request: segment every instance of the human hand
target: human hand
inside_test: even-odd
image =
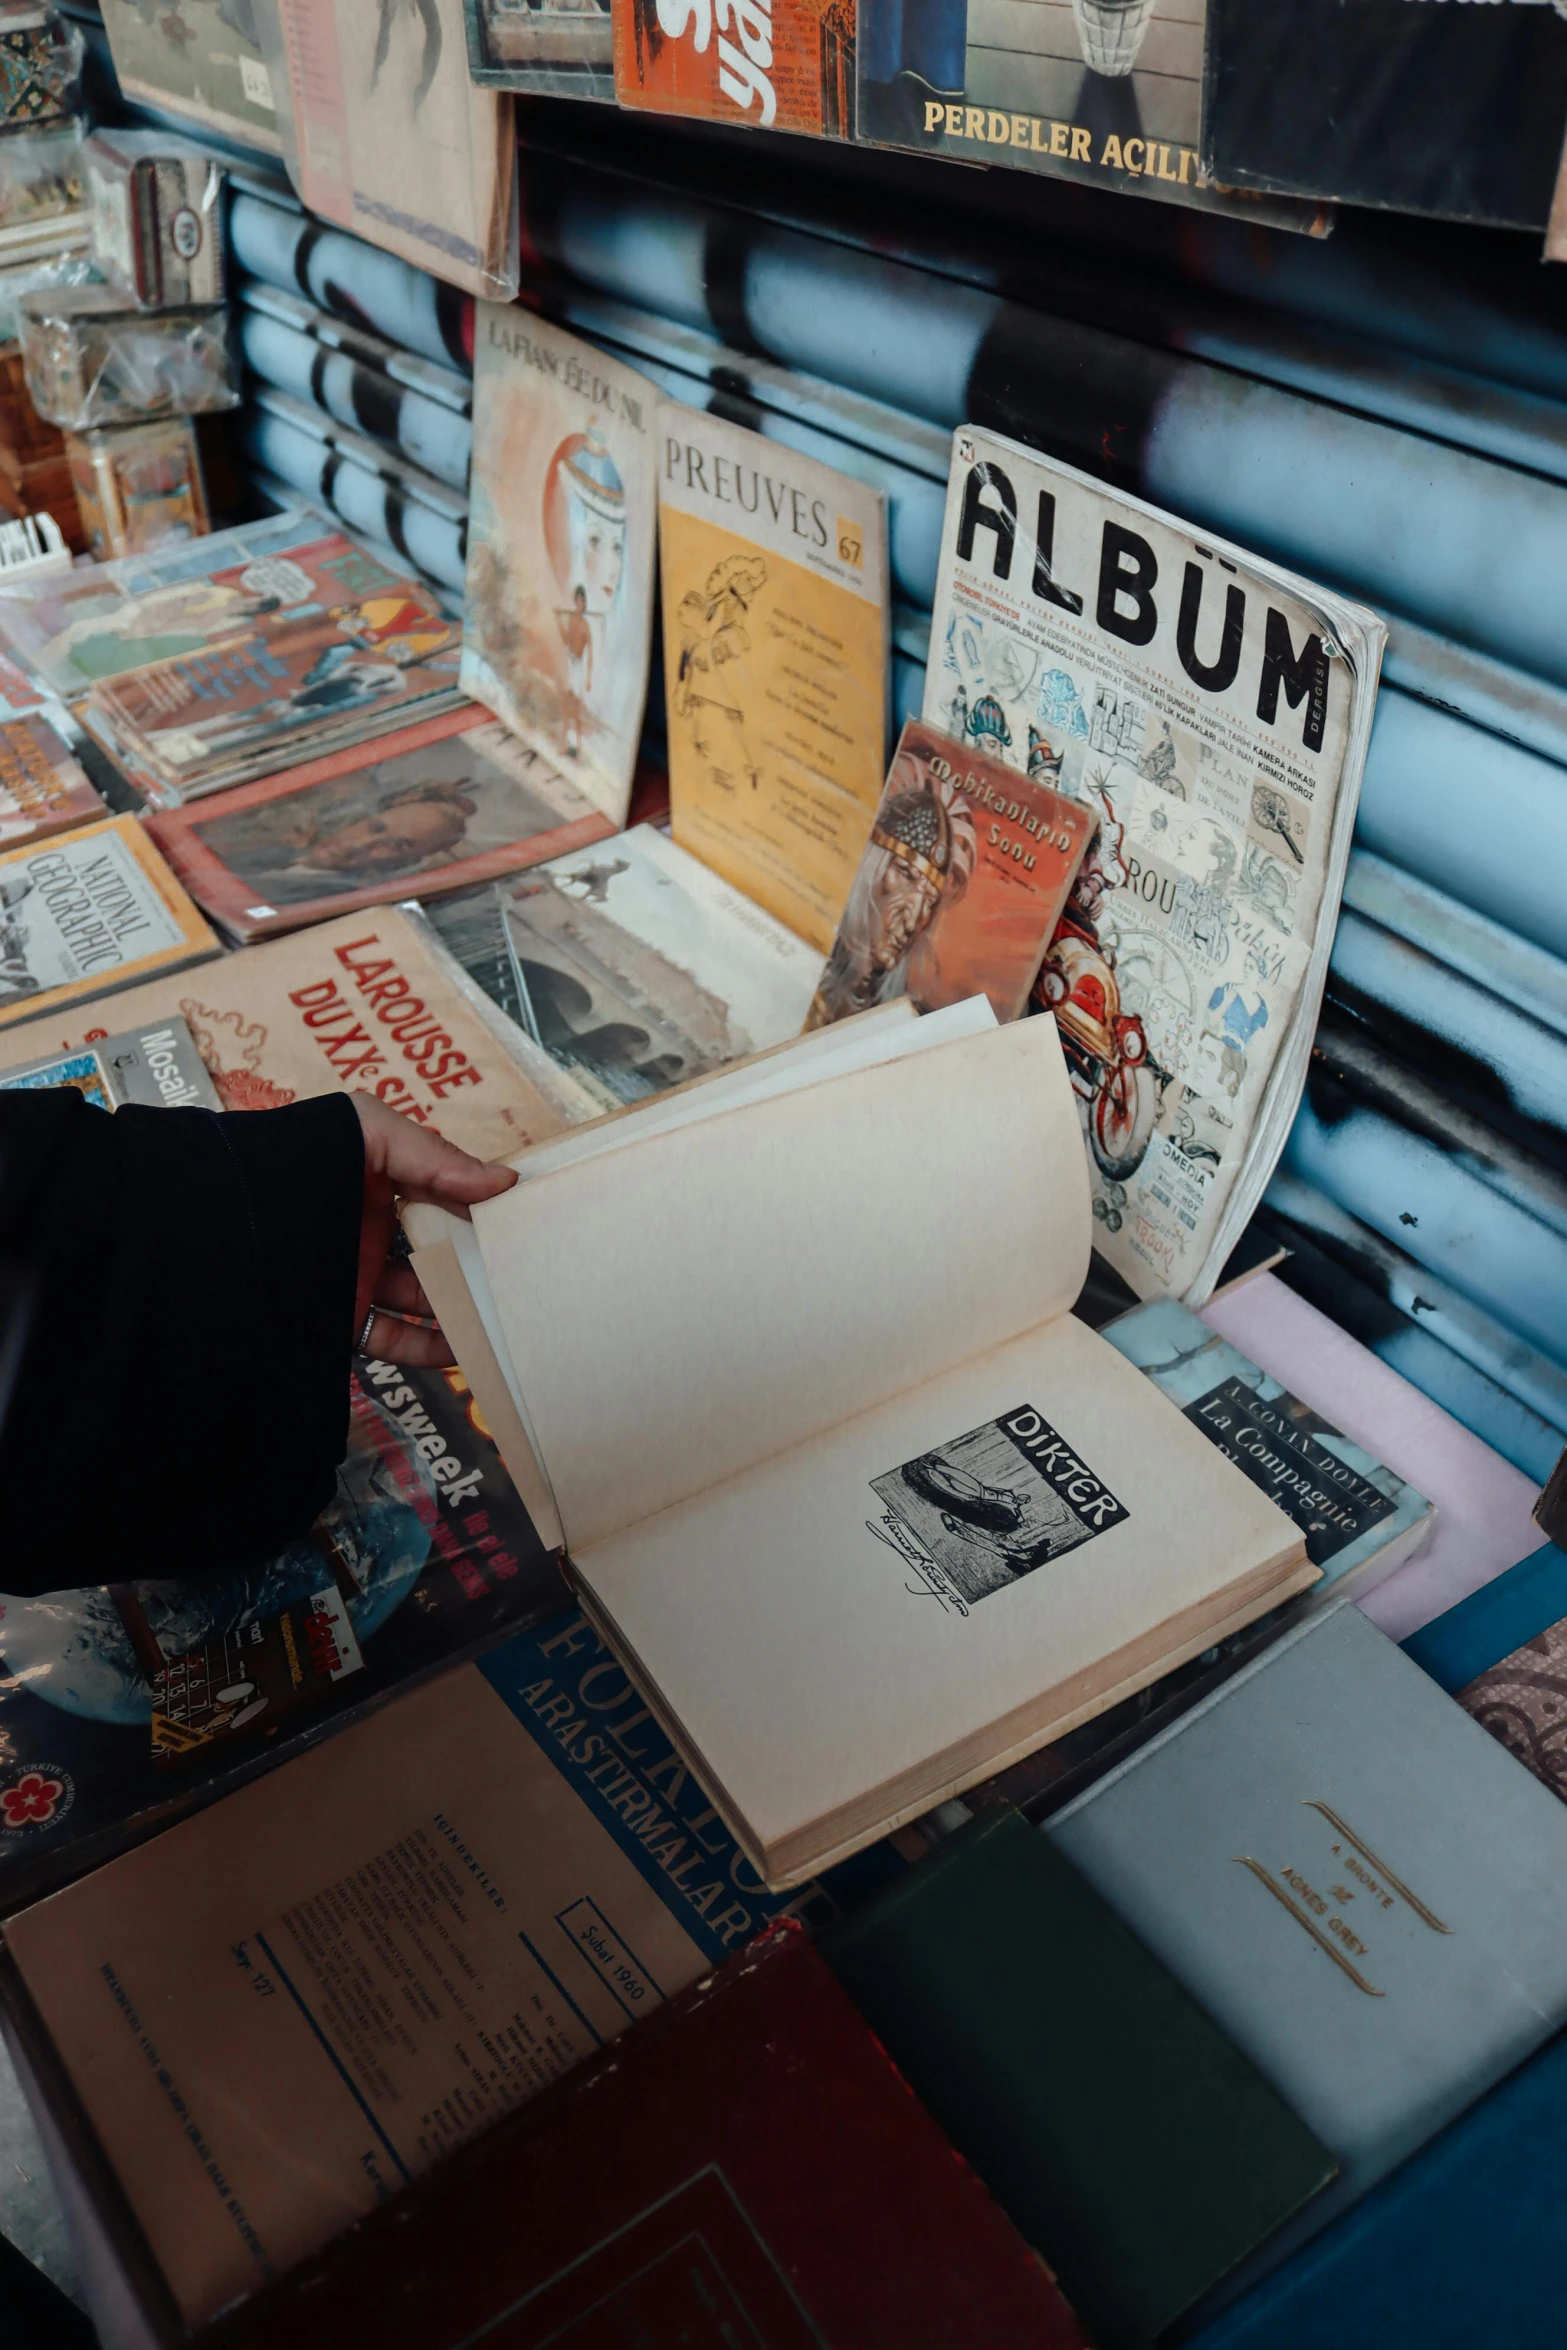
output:
[[[516,1172],[503,1164],[481,1162],[363,1092],[350,1096],[360,1120],[364,1146],[364,1191],[354,1323],[356,1341],[373,1306],[377,1309],[361,1350],[381,1359],[422,1367],[443,1367],[454,1361],[448,1344],[432,1317],[428,1300],[409,1266],[389,1260],[388,1254],[396,1224],[398,1200],[431,1204],[466,1217],[471,1204],[500,1195],[517,1181]],[[423,1322],[401,1319],[409,1315],[423,1317]]]

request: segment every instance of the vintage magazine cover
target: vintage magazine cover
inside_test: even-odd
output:
[[[800,1032],[821,965],[817,952],[653,826],[644,826],[484,890],[430,906],[427,918],[475,979],[607,1108],[617,1107],[790,1040]]]
[[[815,1028],[906,994],[923,1012],[985,993],[1002,1021],[1020,1017],[1096,824],[1087,808],[1050,788],[1051,760],[1039,760],[1028,777],[911,718],[903,728],[867,846],[806,1022]]]
[[[91,824],[40,845],[15,848],[0,855],[0,1026],[17,1024],[218,954],[219,943],[134,817],[122,816]]]
[[[518,287],[518,219],[515,128],[511,98],[472,84],[454,8],[425,3],[398,7],[390,0],[276,0],[288,105],[284,155],[299,195],[311,211],[479,298],[510,301]]]
[[[1206,0],[931,0],[913,7],[900,0],[858,0],[857,135],[860,143],[941,154],[979,165],[1027,170],[1241,214],[1280,227],[1320,230],[1322,208],[1285,196],[1238,195],[1212,185],[1200,164]]]
[[[89,1003],[74,1014],[0,1040],[0,1068],[79,1045],[102,1032],[108,1017],[117,1029],[152,1025],[175,1014],[186,1021],[226,1111],[268,1108],[337,1090],[365,1091],[481,1158],[509,1156],[591,1114],[593,1106],[563,1072],[473,986],[459,965],[402,910],[382,907],[226,956],[191,973],[135,988],[109,1008]]]
[[[0,599],[0,639],[27,677],[64,702],[74,702],[97,681],[185,652],[203,650],[215,626],[228,622],[248,595],[266,593],[261,565],[323,542],[320,514],[292,512],[172,547],[80,567],[8,589]],[[39,696],[29,683],[30,701],[17,701],[19,671],[9,660],[0,667],[0,687],[11,710],[38,707]],[[250,578],[240,592],[214,585],[214,575],[237,572]]]
[[[1049,761],[1059,790],[1085,803],[1099,825],[1041,975],[1038,997],[1055,1015],[1084,1121],[1100,1250],[1142,1297],[1168,1292],[1200,1305],[1271,1173],[1297,1103],[1326,972],[1386,633],[1374,614],[1013,442],[965,426],[955,437],[925,700],[926,719],[1023,772]]]
[[[190,1580],[69,1591],[33,1600],[0,1596],[0,1907],[7,1910],[300,1748],[397,1687],[562,1605],[559,1572],[542,1549],[459,1374],[359,1361],[351,1381],[349,1444],[333,1500],[309,1534],[265,1566]],[[334,1670],[310,1672],[312,1612],[330,1629]],[[284,1623],[292,1638],[298,1673],[288,1670]],[[281,1653],[283,1674],[255,1704]]]
[[[52,726],[42,717],[28,715],[0,720],[0,846],[14,845],[71,830],[108,814],[104,803]]]
[[[126,98],[188,120],[192,126],[273,154],[281,153],[274,92],[265,50],[265,29],[258,17],[258,0],[187,0],[162,10],[153,0],[105,0],[102,16],[120,89]]]
[[[57,1051],[34,1062],[0,1068],[0,1090],[27,1090],[75,1086],[92,1105],[111,1111],[128,1102],[153,1107],[196,1107],[219,1111],[223,1106],[184,1020],[176,1016],[137,1030],[94,1038],[75,1050]]]
[[[672,829],[675,839],[825,955],[830,947],[869,834],[885,773],[889,678],[886,507],[882,493],[745,429],[675,402],[659,403],[661,572]]]
[[[487,881],[604,838],[612,826],[575,785],[481,710],[469,706],[204,801],[195,808],[148,817],[147,828],[194,898],[228,934],[244,942],[417,893],[424,897]]]
[[[470,75],[477,84],[539,95],[562,95],[614,102],[613,31],[609,0],[561,0],[554,6],[535,5],[533,0],[464,0]]]
[[[428,589],[338,533],[284,555],[221,570],[160,598],[162,658],[94,685],[79,708],[82,725],[140,790],[164,804],[195,791],[217,789],[338,743],[360,741],[423,714],[420,703],[456,693],[461,634]]]
[[[569,774],[617,826],[625,823],[641,730],[649,667],[657,522],[656,389],[635,371],[528,311],[485,304],[476,318],[470,523],[461,685],[520,737]]]
[[[712,0],[612,0],[615,95],[622,107],[832,137],[852,137],[855,105],[855,0],[718,0],[716,11]]]

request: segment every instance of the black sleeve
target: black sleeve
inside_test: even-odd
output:
[[[302,1532],[328,1500],[347,1439],[348,1380],[363,1183],[362,1129],[346,1095],[248,1114],[127,1107],[109,1115],[72,1090],[0,1093],[0,1254],[33,1291],[23,1347],[0,1432],[0,1590],[23,1596],[75,1586],[209,1571],[264,1559]]]

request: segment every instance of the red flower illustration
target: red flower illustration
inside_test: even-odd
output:
[[[12,1786],[0,1790],[0,1813],[7,1828],[45,1823],[52,1818],[65,1791],[64,1781],[30,1769]]]

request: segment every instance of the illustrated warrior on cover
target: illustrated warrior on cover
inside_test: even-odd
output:
[[[904,993],[908,955],[942,908],[961,899],[976,866],[978,843],[972,811],[953,782],[943,782],[920,760],[904,751],[896,761],[805,1026],[815,1028]]]

